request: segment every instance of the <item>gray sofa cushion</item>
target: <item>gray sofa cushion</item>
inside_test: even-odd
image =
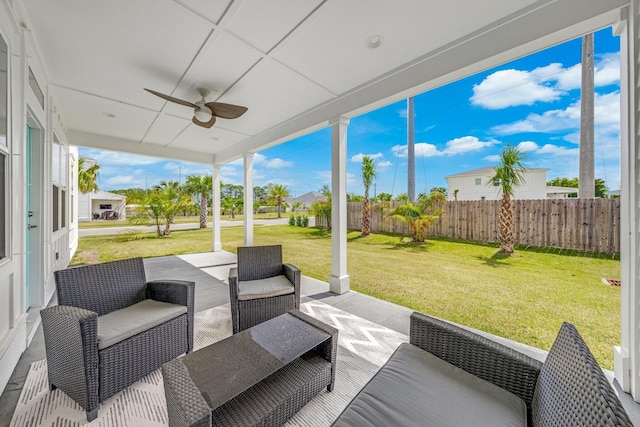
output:
[[[188,312],[186,306],[174,304],[147,299],[132,305],[98,317],[98,349],[104,349],[144,331],[152,328]]]
[[[262,279],[249,281],[239,281],[238,300],[248,300],[260,298],[266,298],[294,293],[295,289],[292,283],[283,275],[279,275]]]
[[[403,343],[396,351],[389,360],[374,377],[359,393],[335,422],[333,426],[428,426],[432,427],[441,426],[527,426],[526,404],[521,399],[509,392],[462,370],[411,344]]]

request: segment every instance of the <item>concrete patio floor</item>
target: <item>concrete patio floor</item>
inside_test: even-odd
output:
[[[235,254],[223,251],[144,259],[145,267],[148,280],[174,278],[196,282],[195,305],[196,312],[229,303],[227,280],[229,268],[235,266],[236,260]],[[409,333],[409,318],[413,310],[353,291],[340,295],[330,293],[328,283],[305,276],[301,278],[302,302],[317,300],[406,335]],[[30,345],[23,354],[11,377],[10,381],[0,398],[0,426],[8,426],[14,412],[31,363],[45,359],[44,337],[39,326]],[[489,337],[537,359],[542,360],[547,356],[545,351],[478,331],[474,331]],[[634,402],[630,395],[622,392],[616,382],[612,382],[634,425],[640,426],[640,404]],[[612,373],[606,372],[611,381]]]

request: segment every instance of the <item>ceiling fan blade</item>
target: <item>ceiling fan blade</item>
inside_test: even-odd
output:
[[[247,107],[217,102],[209,102],[204,104],[212,111],[213,115],[221,118],[230,119],[234,119],[239,117],[243,115],[248,109]]]
[[[192,122],[197,125],[206,128],[210,128],[214,125],[216,121],[216,117],[214,116],[212,116],[210,120],[207,122],[203,122],[199,120],[194,116],[192,119]]]
[[[186,101],[167,95],[161,93],[150,89],[145,88],[145,90],[151,93],[168,101],[176,103],[182,105],[194,108],[196,107],[196,104]]]

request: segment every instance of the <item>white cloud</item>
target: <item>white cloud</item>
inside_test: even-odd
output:
[[[383,158],[383,153],[379,152],[374,154],[369,154],[359,153],[355,155],[352,156],[351,160],[352,162],[361,163],[363,159],[364,156],[367,156],[375,160]]]
[[[497,162],[499,162],[501,157],[500,156],[500,155],[495,154],[497,155],[490,155],[483,158],[483,160],[494,163]]]
[[[141,179],[139,176],[129,175],[116,175],[105,180],[105,184],[109,186],[119,186],[126,185],[134,187],[144,187],[144,178]]]
[[[537,150],[536,149],[536,154],[550,154],[556,156],[567,156],[565,155],[578,156],[579,154],[579,148],[568,148],[563,146],[559,146],[551,144],[546,144]]]
[[[544,133],[553,132],[561,130],[571,130],[579,128],[580,114],[580,100],[563,109],[558,109],[546,111],[542,114],[533,113],[528,115],[526,119],[508,124],[493,127],[492,131],[502,135],[509,135],[528,132],[539,132]],[[601,132],[610,132],[619,128],[619,92],[615,91],[607,94],[596,94],[595,99],[595,124],[597,129]]]
[[[473,95],[469,100],[475,105],[490,109],[499,109],[512,106],[525,105],[531,105],[538,101],[549,102],[559,99],[561,93],[555,89],[535,80],[536,70],[530,72],[512,69],[498,71],[488,76],[480,83],[473,86]]]
[[[257,152],[254,156],[253,162],[254,166],[260,166],[271,169],[280,169],[293,167],[294,163],[290,161],[284,160],[280,158],[269,158]]]
[[[392,165],[392,161],[382,160],[381,161],[377,161],[375,164],[376,170],[378,172],[382,172]]]
[[[524,153],[530,152],[534,152],[539,149],[539,145],[532,141],[522,141],[524,142],[520,142],[517,146],[517,149]]]
[[[557,100],[569,90],[579,89],[581,85],[581,63],[565,68],[559,63],[552,64],[529,71],[512,69],[500,70],[489,75],[481,82],[473,87],[473,94],[470,100],[473,104],[489,109],[499,109],[513,106],[526,105],[532,105],[537,102],[549,102]],[[594,82],[596,87],[603,87],[619,82],[619,53],[610,53],[598,57],[594,63]]]
[[[472,136],[466,136],[450,140],[446,143],[446,147],[440,151],[434,144],[426,143],[415,143],[415,153],[416,157],[425,157],[450,156],[472,152],[479,151],[485,148],[495,145],[499,141],[492,139],[482,142],[479,138]],[[407,145],[396,145],[391,148],[392,153],[398,157],[407,157]]]

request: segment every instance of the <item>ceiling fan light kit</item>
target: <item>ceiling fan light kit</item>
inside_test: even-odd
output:
[[[234,119],[241,116],[248,110],[246,107],[230,104],[215,102],[206,102],[206,97],[210,91],[205,89],[199,90],[202,99],[194,103],[177,98],[149,89],[145,88],[146,91],[166,100],[171,102],[194,108],[194,115],[191,121],[196,125],[207,128],[211,128],[216,121],[217,117],[228,119]]]

